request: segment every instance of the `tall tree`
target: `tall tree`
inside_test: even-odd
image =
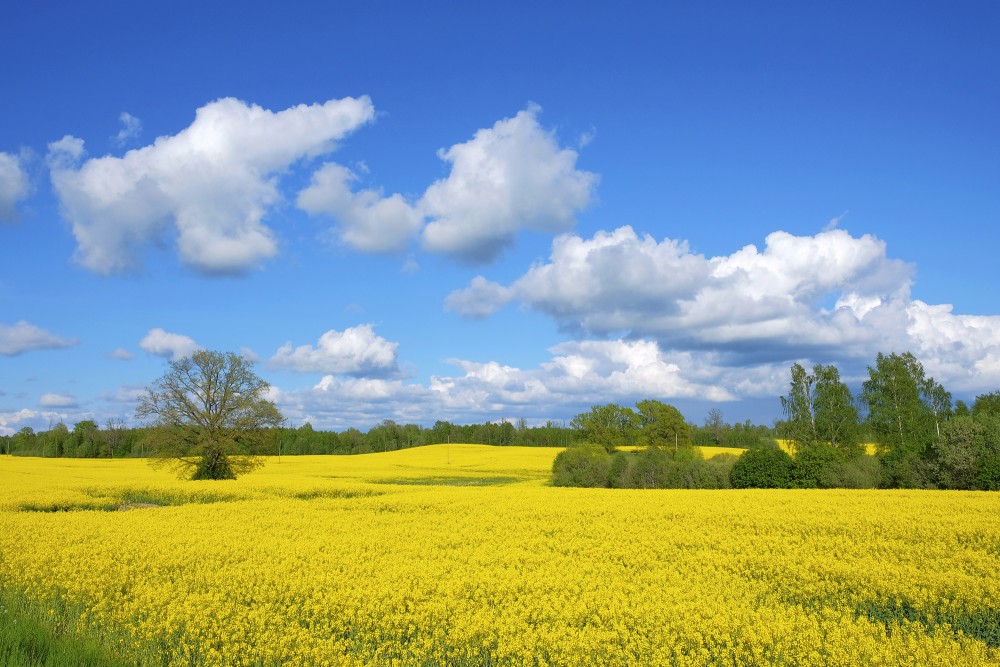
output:
[[[852,457],[862,453],[859,415],[855,400],[846,384],[841,381],[838,369],[833,365],[818,365],[813,368],[814,387],[813,396],[813,413],[817,438]]]
[[[640,425],[638,444],[648,446],[656,446],[672,449],[676,452],[680,447],[691,447],[691,430],[680,411],[675,407],[654,399],[647,399],[636,404],[638,412]]]
[[[604,405],[593,406],[589,412],[579,414],[571,421],[571,426],[580,431],[585,441],[603,446],[608,452],[613,451],[619,447],[634,444],[639,422],[639,416],[630,408],[612,403]]]
[[[928,383],[922,364],[910,353],[885,355],[878,353],[875,367],[868,367],[869,378],[863,383],[861,400],[868,412],[866,423],[880,450],[892,483],[901,487],[926,486],[929,475],[926,462],[928,451],[936,436],[936,420],[933,408],[925,400]]]
[[[794,363],[790,370],[791,377],[789,395],[780,397],[782,409],[787,418],[785,425],[785,436],[794,442],[797,450],[805,449],[815,443],[818,439],[814,409],[814,396],[813,385],[815,381],[814,376],[810,375],[800,363]]]
[[[271,430],[284,420],[275,405],[265,398],[269,385],[252,371],[252,363],[240,355],[211,351],[199,351],[188,357],[170,363],[169,370],[142,394],[136,414],[139,419],[150,421],[152,428],[149,435],[153,455],[159,463],[175,467],[180,475],[198,479],[230,479],[259,467],[264,462],[260,456],[271,443]]]

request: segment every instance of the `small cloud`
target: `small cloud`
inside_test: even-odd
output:
[[[833,230],[838,228],[842,220],[848,215],[849,211],[845,210],[844,212],[837,216],[831,219],[823,229],[824,232]]]
[[[133,354],[127,350],[123,348],[119,347],[112,351],[109,356],[113,359],[125,361],[133,359]]]
[[[46,349],[54,349],[70,347],[76,345],[76,341],[58,336],[22,320],[13,325],[0,324],[0,355],[7,356],[16,356],[27,351]]]
[[[255,351],[248,347],[241,347],[240,351],[240,355],[248,361],[255,363],[259,361],[260,359],[259,355],[256,354]]]
[[[592,127],[590,129],[580,135],[577,144],[578,148],[582,149],[588,146],[596,139],[597,133],[596,128]]]
[[[114,138],[115,143],[121,146],[131,139],[135,138],[140,134],[142,127],[141,121],[127,112],[123,111],[119,117],[122,126],[119,132]]]
[[[28,197],[31,192],[31,185],[21,157],[0,151],[0,221],[16,222],[17,216],[15,206],[18,202]]]
[[[76,398],[70,395],[57,393],[45,393],[40,398],[38,403],[40,407],[47,408],[68,408],[77,407],[78,403]]]
[[[400,270],[405,274],[410,275],[414,275],[420,273],[420,266],[416,259],[412,254],[406,260]]]
[[[182,359],[203,348],[191,338],[185,335],[167,332],[161,328],[153,328],[140,342],[140,347],[150,353],[174,361]]]

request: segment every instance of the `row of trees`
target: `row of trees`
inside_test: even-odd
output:
[[[723,456],[702,461],[692,446],[694,428],[685,423],[676,409],[656,401],[642,401],[632,410],[614,404],[595,406],[572,421],[587,444],[559,454],[553,466],[554,484],[570,486],[716,488],[731,487],[830,488],[915,488],[1000,490],[1000,391],[978,396],[971,407],[960,401],[953,402],[950,392],[928,375],[919,361],[910,353],[886,355],[879,353],[857,397],[841,379],[835,365],[815,365],[810,372],[798,363],[791,367],[789,393],[779,399],[786,419],[776,425],[777,433],[789,443],[792,454],[782,450],[766,431],[748,425],[741,430],[749,451],[737,459]],[[711,413],[701,434],[718,433]],[[646,448],[638,453],[617,451],[627,444]],[[868,453],[868,444],[874,444],[875,453]]]
[[[797,459],[810,460],[815,479],[821,479],[826,468],[864,456],[864,438],[876,446],[876,459],[881,466],[879,484],[885,487],[1000,490],[1000,392],[979,395],[971,407],[961,401],[953,401],[951,393],[926,373],[922,364],[910,353],[888,355],[879,353],[857,397],[853,396],[833,365],[815,365],[810,373],[799,364],[792,365],[789,394],[780,399],[786,420],[779,425],[779,432],[794,444]]]

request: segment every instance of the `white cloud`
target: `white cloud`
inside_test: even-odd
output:
[[[512,289],[487,280],[483,276],[478,276],[473,279],[468,287],[451,293],[445,298],[445,310],[456,311],[464,316],[474,318],[482,318],[491,315],[514,298],[516,293]]]
[[[575,215],[591,201],[598,179],[597,175],[576,169],[577,152],[567,148],[560,148],[554,136],[539,125],[537,118],[540,108],[533,105],[511,118],[500,120],[491,128],[479,130],[470,141],[439,151],[439,157],[452,164],[451,174],[429,186],[420,203],[420,208],[431,220],[423,231],[423,247],[430,251],[450,254],[469,261],[491,261],[509,244],[518,231],[527,229],[550,233],[565,232],[575,224]]]
[[[524,229],[557,234],[573,227],[576,214],[592,200],[598,179],[597,175],[576,169],[577,151],[560,147],[554,135],[538,124],[539,107],[533,105],[511,118],[500,120],[490,128],[480,129],[469,141],[439,151],[439,157],[452,165],[448,176],[431,184],[417,203],[412,203],[399,194],[386,195],[371,188],[352,193],[351,186],[359,178],[344,166],[329,162],[314,174],[310,185],[298,194],[298,206],[311,214],[329,215],[337,221],[336,234],[343,243],[362,252],[401,252],[419,235],[424,249],[472,262],[492,261]]]
[[[109,356],[113,359],[118,360],[125,361],[133,359],[133,354],[127,350],[123,348],[119,347],[112,351]]]
[[[611,232],[599,232],[590,240],[567,234],[554,240],[550,261],[536,265],[508,286],[479,277],[447,298],[446,307],[471,317],[485,317],[509,302],[518,302],[552,317],[562,328],[578,335],[619,336],[657,341],[664,350],[717,352],[720,361],[734,368],[806,359],[824,363],[840,361],[862,367],[872,362],[877,352],[912,351],[940,381],[952,381],[957,389],[987,389],[1000,383],[1000,317],[952,315],[950,306],[932,306],[910,299],[912,266],[886,256],[885,243],[869,235],[855,237],[837,228],[810,237],[774,232],[767,237],[763,251],[751,244],[729,255],[709,258],[692,253],[684,242],[640,236],[627,226]]]
[[[148,353],[174,361],[187,357],[203,348],[191,338],[185,335],[167,332],[161,328],[153,328],[140,342],[140,347]]]
[[[76,340],[64,338],[48,332],[23,320],[11,325],[0,323],[0,355],[7,356],[15,356],[28,351],[46,349],[54,349],[70,347],[76,344]]]
[[[72,223],[78,245],[76,259],[93,272],[111,274],[140,266],[142,249],[151,243],[175,236],[180,261],[205,273],[240,273],[275,255],[278,248],[272,230],[263,223],[264,216],[280,198],[276,177],[299,159],[325,154],[334,149],[334,142],[373,118],[374,110],[367,97],[336,100],[274,112],[229,97],[198,108],[193,124],[175,135],[158,138],[153,144],[127,152],[123,157],[93,158],[76,167],[82,156],[82,142],[70,136],[50,145],[50,172],[66,218]]]
[[[399,343],[391,342],[375,334],[370,323],[341,330],[329,330],[320,337],[315,347],[304,344],[293,349],[291,341],[282,346],[269,361],[270,367],[287,369],[302,372],[326,373],[336,375],[371,376],[389,376],[398,374],[397,349]]]
[[[123,145],[128,141],[136,137],[140,134],[142,127],[141,121],[127,112],[123,111],[119,116],[119,120],[121,124],[121,128],[113,140],[119,145]]]
[[[77,399],[71,395],[56,393],[44,393],[39,399],[38,403],[40,407],[49,408],[70,408],[78,406]]]
[[[27,197],[31,191],[31,185],[26,171],[20,157],[0,151],[0,221],[13,221],[17,219],[16,204]]]
[[[745,396],[775,396],[787,383],[787,366],[763,365],[750,369],[732,369],[718,363],[718,356],[708,352],[664,352],[653,341],[589,340],[561,343],[550,349],[551,359],[534,368],[524,369],[492,361],[451,360],[458,373],[431,377],[426,384],[408,383],[398,379],[354,378],[328,374],[310,389],[277,392],[276,402],[293,424],[306,419],[327,429],[376,423],[384,418],[422,423],[430,417],[468,422],[520,417],[545,419],[583,411],[592,404],[612,401],[627,404],[641,399],[726,401]]]
[[[299,207],[311,214],[328,214],[338,221],[337,233],[344,244],[363,252],[402,252],[418,232],[422,224],[422,215],[398,194],[386,197],[374,190],[363,190],[353,194],[349,185],[357,180],[357,176],[347,168],[334,163],[328,163],[314,173],[310,186],[299,193],[297,202]]]

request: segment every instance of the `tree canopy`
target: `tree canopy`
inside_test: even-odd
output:
[[[230,479],[259,467],[263,462],[261,456],[273,433],[272,429],[282,424],[283,418],[274,403],[265,398],[269,385],[252,371],[252,362],[231,352],[199,351],[190,356],[170,363],[169,370],[149,387],[141,397],[136,413],[138,419],[150,421],[152,426],[149,437],[150,453],[156,462],[176,468],[179,475],[197,479]]]

